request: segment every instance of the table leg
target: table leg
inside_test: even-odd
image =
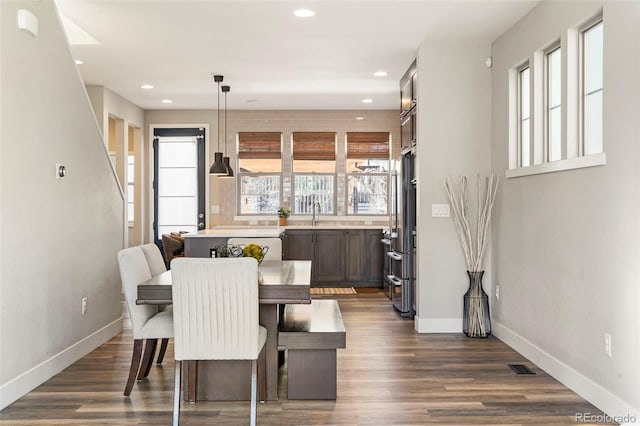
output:
[[[264,349],[265,353],[266,372],[266,399],[272,401],[278,400],[278,352],[277,348],[278,334],[278,309],[276,304],[261,304],[259,316],[260,324],[267,329],[267,338]]]

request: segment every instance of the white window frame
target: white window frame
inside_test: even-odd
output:
[[[260,213],[256,212],[242,213],[242,200],[243,196],[242,189],[242,185],[243,177],[270,177],[275,176],[279,177],[278,200],[278,206],[282,206],[283,192],[283,176],[282,172],[240,172],[239,161],[236,166],[237,174],[237,212],[239,217],[254,216],[262,217],[265,216],[272,216],[277,214],[277,206],[275,211],[271,212],[266,212]]]
[[[556,161],[548,161],[547,134],[547,122],[545,125],[544,162],[522,167],[521,114],[520,71],[529,66],[530,72],[539,72],[545,70],[540,61],[541,51],[533,52],[533,64],[529,61],[509,70],[509,167],[505,174],[505,178],[511,178],[590,167],[606,165],[604,123],[603,119],[603,133],[602,152],[585,155],[584,120],[584,64],[583,37],[585,32],[602,23],[604,32],[604,21],[602,13],[595,17],[586,21],[581,25],[567,29],[566,38],[562,38],[560,44],[562,59],[561,81],[563,84],[561,98],[562,116],[561,125],[561,159]],[[531,99],[546,95],[546,83],[541,85],[540,77],[530,75],[530,80],[533,84]],[[546,104],[544,109],[537,108],[532,101],[530,108],[530,119],[539,126],[540,120],[547,120]],[[536,128],[530,136],[530,146],[534,146],[540,138],[540,129]],[[606,65],[604,61],[607,47],[603,39],[603,93],[605,84],[604,77]],[[534,154],[533,147],[530,155]]]
[[[592,155],[596,155],[600,153],[586,154],[585,117],[585,105],[587,96],[598,92],[602,92],[604,101],[604,52],[603,54],[603,83],[601,88],[589,94],[585,93],[586,66],[585,61],[585,34],[599,24],[603,24],[603,44],[604,42],[604,23],[602,15],[589,21],[580,28],[579,37],[579,97],[579,156]],[[603,133],[602,149],[601,153],[604,153],[604,135]]]
[[[135,158],[134,154],[128,154],[127,157],[127,200],[128,226],[133,227],[135,223]],[[129,216],[129,208],[132,212],[132,216]],[[133,166],[131,171],[129,170],[129,166]],[[133,195],[129,198],[129,192]],[[131,191],[128,189],[131,188]]]
[[[240,132],[236,132],[235,139],[235,148],[236,192],[236,214],[235,218],[242,220],[249,217],[263,218],[264,217],[277,215],[277,208],[283,205],[283,168],[284,164],[282,156],[279,158],[280,164],[280,171],[278,172],[273,171],[267,172],[242,172],[240,165],[241,161],[240,154]],[[242,178],[246,176],[251,177],[264,177],[275,176],[279,177],[278,200],[278,206],[275,211],[271,212],[257,213],[242,213]],[[281,130],[275,132],[280,133],[280,151],[283,151],[284,142]],[[257,158],[251,158],[255,161],[261,159]]]
[[[562,117],[562,91],[563,93],[562,78],[563,73],[562,64],[562,58],[563,50],[559,40],[544,52],[544,70],[545,68],[544,88],[544,162],[557,161],[563,158],[563,151],[564,137],[564,129]],[[556,52],[560,54],[560,75],[556,77],[560,80],[560,104],[551,108],[551,82],[552,84],[550,65],[550,56]],[[560,158],[554,159],[551,158],[552,150],[551,141],[551,116],[552,110],[560,107],[560,140],[558,141],[560,149]]]
[[[529,62],[524,63],[517,70],[517,140],[517,163],[519,168],[528,167],[533,163],[532,152],[532,144],[533,140],[532,135],[532,129],[531,84],[532,71]],[[523,98],[523,72],[528,70],[529,88],[529,115],[527,119],[529,126],[528,136],[529,140],[528,146],[529,154],[529,164],[525,165],[523,163],[524,159],[523,150],[523,122],[525,121],[523,118],[522,104]]]

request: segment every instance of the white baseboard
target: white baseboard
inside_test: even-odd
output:
[[[633,424],[640,422],[640,411],[592,380],[572,368],[498,322],[492,321],[492,331],[495,336],[535,364],[557,380],[601,410],[618,423]]]
[[[419,333],[462,333],[462,318],[421,318],[417,316],[415,318],[415,330]]]
[[[78,360],[122,331],[122,317],[110,323],[55,355],[9,381],[0,387],[0,411]]]

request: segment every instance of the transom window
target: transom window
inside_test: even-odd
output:
[[[520,166],[525,167],[531,165],[530,156],[531,151],[530,136],[530,69],[528,64],[519,71],[519,126]]]
[[[599,22],[588,28],[582,33],[583,55],[583,141],[585,155],[603,152],[603,21]]]
[[[553,161],[560,160],[562,155],[561,142],[562,135],[561,130],[562,126],[561,109],[561,48],[558,46],[547,54],[547,92],[546,96],[547,100],[547,141],[548,161]]]
[[[602,15],[588,20],[586,24],[566,29],[566,33],[556,42],[533,52],[525,64],[509,69],[509,169],[506,173],[507,178],[543,173],[605,165],[603,115],[604,55],[604,27]]]

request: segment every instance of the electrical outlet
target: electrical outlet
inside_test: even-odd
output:
[[[612,355],[612,338],[610,334],[606,332],[604,334],[604,352],[607,356],[611,357]]]
[[[500,298],[500,289],[499,285],[496,285],[495,292],[495,296],[498,301]]]
[[[82,303],[82,315],[84,316],[86,314],[87,310],[87,297],[83,297],[81,301]]]

